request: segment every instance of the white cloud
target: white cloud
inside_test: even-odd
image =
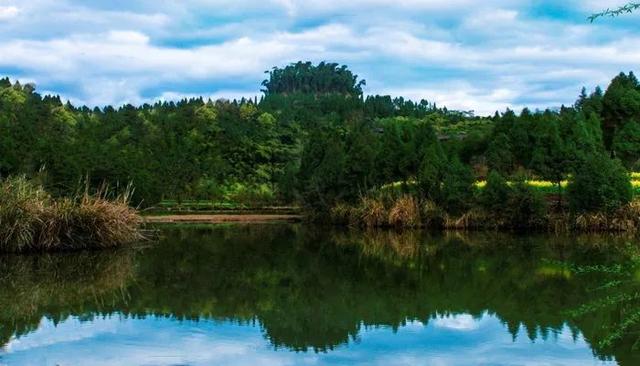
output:
[[[13,6],[0,6],[0,21],[14,18],[18,15],[20,11],[17,7]]]
[[[465,314],[457,315],[437,318],[433,323],[435,327],[448,329],[460,331],[470,331],[475,330],[480,328],[480,320],[475,320],[471,315]]]
[[[525,105],[535,108],[571,103],[583,85],[604,84],[619,71],[632,69],[640,63],[640,35],[628,28],[601,23],[591,25],[581,19],[577,22],[547,17],[533,17],[528,11],[529,1],[490,0],[482,2],[467,0],[399,0],[391,3],[381,0],[324,0],[217,1],[187,0],[178,3],[144,0],[133,3],[121,1],[32,0],[20,4],[19,15],[0,29],[0,70],[13,70],[8,75],[25,80],[35,80],[42,89],[61,93],[74,101],[92,104],[134,103],[172,96],[195,95],[218,95],[226,91],[242,96],[258,93],[264,70],[298,60],[333,61],[346,64],[368,81],[367,93],[403,93],[407,97],[428,99],[456,109],[472,109],[483,115],[508,106],[518,109]],[[14,1],[8,0],[0,9],[0,14],[18,11]],[[595,3],[587,5],[572,1],[576,8],[586,13]]]

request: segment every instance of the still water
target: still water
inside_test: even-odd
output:
[[[565,237],[488,234],[450,234],[438,236],[422,232],[357,232],[288,225],[254,225],[161,227],[161,241],[126,250],[49,255],[0,257],[0,365],[464,365],[640,365],[640,276],[636,239],[605,236]]]

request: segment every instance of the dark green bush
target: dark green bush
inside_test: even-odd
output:
[[[571,209],[574,213],[600,212],[611,213],[631,201],[633,196],[633,190],[628,173],[623,166],[620,161],[612,159],[602,154],[596,154],[587,157],[581,165],[577,168],[575,173],[571,178],[567,189],[568,197]]]
[[[501,174],[494,170],[489,173],[486,184],[480,191],[478,200],[481,207],[490,214],[496,214],[501,211],[509,196],[510,189],[505,178]]]
[[[486,211],[486,216],[491,219],[495,227],[523,228],[540,227],[544,222],[546,208],[546,204],[542,195],[527,184],[524,178],[518,178],[511,185],[498,173],[492,170],[487,179],[487,184],[479,193],[479,203],[482,209]]]
[[[461,163],[459,159],[453,158],[449,163],[445,171],[442,187],[441,196],[441,203],[447,212],[454,214],[458,214],[470,208],[473,202],[475,178],[470,168]]]
[[[546,209],[546,203],[541,193],[529,186],[523,178],[519,178],[514,181],[510,187],[508,198],[502,211],[506,217],[506,222],[510,228],[514,228],[518,229],[539,227],[543,225],[545,221]]]

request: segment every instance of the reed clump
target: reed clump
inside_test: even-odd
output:
[[[393,204],[389,212],[388,221],[391,226],[402,228],[411,228],[419,226],[421,224],[420,211],[417,200],[413,196],[405,195],[397,199]]]
[[[92,195],[86,193],[80,194],[73,198],[53,198],[40,186],[21,176],[0,181],[0,252],[18,252],[72,250],[115,247],[144,239],[140,229],[142,219],[134,208],[129,207],[130,190],[113,199],[107,199],[106,189]]]
[[[612,212],[591,212],[575,213],[563,210],[559,211],[552,207],[544,204],[542,200],[528,190],[519,191],[515,190],[501,200],[490,201],[496,206],[488,206],[482,201],[463,211],[452,213],[436,203],[428,200],[420,204],[418,199],[408,194],[395,197],[383,197],[376,195],[362,198],[354,205],[342,203],[334,207],[331,212],[332,223],[368,228],[381,227],[390,227],[402,229],[419,227],[432,229],[455,230],[537,230],[553,232],[637,232],[640,228],[640,199],[631,202]]]

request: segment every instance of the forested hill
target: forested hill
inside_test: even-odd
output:
[[[599,89],[589,95],[584,91],[574,106],[536,113],[525,110],[518,114],[508,110],[489,118],[474,117],[470,112],[449,111],[426,101],[417,102],[388,96],[362,96],[364,83],[345,66],[328,63],[315,64],[301,62],[269,71],[259,100],[204,100],[200,98],[149,105],[94,108],[73,106],[56,96],[40,96],[32,85],[21,85],[8,79],[0,79],[0,173],[2,177],[22,174],[40,181],[56,194],[67,194],[83,188],[85,179],[95,188],[105,183],[114,189],[133,182],[136,201],[148,206],[165,199],[235,200],[270,204],[312,201],[316,204],[329,206],[338,201],[349,201],[366,191],[393,182],[415,180],[429,148],[437,148],[439,154],[473,167],[477,178],[482,178],[490,168],[507,174],[524,169],[532,174],[555,179],[568,173],[572,165],[559,156],[576,156],[585,151],[607,151],[623,160],[629,169],[635,166],[640,156],[640,85],[633,74],[619,74],[604,93]]]
[[[72,192],[82,186],[86,176],[94,187],[106,182],[112,187],[134,182],[137,200],[149,205],[165,198],[209,199],[224,195],[229,189],[288,201],[293,198],[295,179],[304,143],[313,129],[381,118],[403,117],[419,119],[429,116],[440,123],[461,121],[465,116],[438,109],[425,101],[418,103],[388,96],[362,97],[362,82],[347,69],[334,64],[299,64],[271,71],[269,79],[264,82],[264,95],[260,101],[251,100],[217,101],[193,99],[149,105],[94,108],[72,106],[56,96],[40,96],[32,85],[12,84],[8,78],[0,80],[0,176],[24,174],[41,179],[47,187],[60,194]]]

